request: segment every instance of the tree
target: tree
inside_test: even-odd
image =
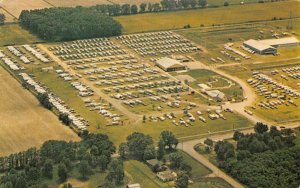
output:
[[[183,161],[183,156],[181,154],[177,153],[172,153],[169,155],[169,159],[171,163],[171,168],[176,169],[180,168],[181,165]]]
[[[107,181],[115,183],[116,185],[120,185],[123,181],[125,175],[124,171],[123,162],[121,160],[116,159],[112,160],[112,161],[110,165],[108,174],[106,178]]]
[[[122,15],[126,15],[130,14],[131,8],[129,4],[123,4],[121,7],[121,13]]]
[[[255,132],[259,134],[261,134],[268,131],[268,126],[267,125],[260,122],[256,123],[256,124],[254,128]]]
[[[207,1],[205,0],[199,0],[199,6],[203,8],[204,7],[207,5]]]
[[[38,94],[37,99],[38,97],[39,102],[46,108],[50,110],[51,110],[53,106],[49,100],[49,97],[47,93],[41,93],[43,94]]]
[[[87,178],[87,174],[88,176],[90,172],[90,167],[88,163],[88,161],[84,160],[80,162],[79,165],[78,170],[81,175],[82,178],[85,179]]]
[[[101,171],[105,171],[107,168],[109,161],[105,155],[101,155],[99,158],[99,162],[100,168]]]
[[[131,11],[131,14],[137,14],[138,13],[138,9],[137,5],[131,5],[131,9],[130,7]]]
[[[244,134],[238,131],[235,131],[233,137],[234,140],[237,141],[244,136]]]
[[[5,15],[0,13],[0,25],[3,25],[6,19]]]
[[[176,149],[176,148],[178,144],[178,140],[171,131],[166,131],[168,130],[161,132],[160,139],[162,139],[165,144],[165,147],[166,145],[168,150],[172,150]]]
[[[68,177],[67,169],[65,165],[61,163],[60,165],[59,163],[58,170],[58,175],[59,179],[61,182],[65,182]]]
[[[229,6],[229,2],[227,1],[225,1],[224,4],[224,6]]]
[[[125,143],[121,143],[119,147],[119,154],[122,159],[126,159],[127,158],[127,154],[129,151],[128,145]]]
[[[18,178],[14,187],[15,188],[27,188],[27,183],[25,178],[21,176],[21,177]]]
[[[227,159],[235,157],[235,155],[234,146],[227,141],[218,141],[215,146],[215,151],[217,155],[217,159],[221,161],[226,161]]]
[[[68,114],[66,113],[60,113],[59,116],[59,120],[61,120],[65,125],[69,126],[72,122],[72,120],[70,119]]]
[[[152,139],[149,135],[145,135],[141,133],[135,132],[127,137],[127,143],[129,151],[129,152],[132,156],[136,157],[141,160],[143,159],[145,151],[148,146],[153,144],[153,140]]]
[[[48,178],[51,179],[53,178],[53,164],[52,160],[48,159],[47,159],[44,164],[42,170],[43,177],[44,176]]]
[[[30,167],[29,170],[26,175],[27,175],[27,179],[31,181],[37,181],[39,179],[40,175],[39,169],[36,167]]]
[[[148,12],[152,12],[153,10],[152,2],[151,4],[149,1],[148,6]]]
[[[197,4],[197,1],[195,0],[190,0],[191,6],[193,8],[195,8]]]
[[[148,145],[150,146],[147,146],[144,152],[143,160],[145,161],[148,160],[156,158],[156,151],[153,145]]]
[[[147,5],[146,3],[141,3],[140,6],[140,12],[143,12],[141,13],[145,12]]]
[[[188,188],[188,182],[189,178],[187,174],[188,173],[180,173],[178,176],[177,180],[176,181],[176,188]]]
[[[204,141],[204,145],[205,144],[211,148],[212,146],[213,148],[213,140],[212,140],[208,138]]]
[[[165,149],[165,144],[163,140],[161,138],[158,143],[158,145],[157,158],[160,160],[163,158],[166,152]]]

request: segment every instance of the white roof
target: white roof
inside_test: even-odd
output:
[[[127,187],[130,188],[140,188],[140,184],[136,183],[137,184],[128,184]]]
[[[158,60],[157,59],[157,64],[159,64],[161,66],[165,68],[169,68],[176,65],[183,66],[179,61],[166,57],[163,58]]]
[[[271,39],[261,40],[258,42],[262,43],[272,46],[283,45],[292,44],[299,43],[299,40],[297,38],[293,37],[285,37],[287,38]]]
[[[255,39],[251,39],[246,41],[243,43],[254,48],[260,51],[261,51],[271,48],[275,48],[267,44],[260,42],[262,41],[253,40]]]
[[[217,97],[221,99],[224,98],[225,94],[218,90],[209,90],[211,91],[206,91],[207,94],[211,97],[216,98]]]

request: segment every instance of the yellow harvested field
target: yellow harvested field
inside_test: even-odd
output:
[[[112,4],[109,1],[105,0],[71,0],[73,1],[69,0],[47,0],[47,2],[56,7],[67,7],[84,6],[91,6],[99,4]]]
[[[13,15],[18,18],[22,10],[28,10],[37,9],[53,7],[50,4],[43,0],[26,0],[22,1],[18,0],[3,0],[1,4],[0,2],[0,6],[2,7]]]
[[[150,13],[115,17],[115,19],[121,23],[126,33],[153,31],[173,29],[181,29],[188,24],[192,27],[198,27],[202,24],[205,26],[212,26],[212,24],[226,24],[248,22],[253,21],[272,20],[274,17],[279,18],[288,18],[290,11],[292,12],[294,17],[300,16],[300,2],[292,1],[280,1],[282,2],[266,3],[259,3],[243,5],[236,5],[227,7],[213,8],[166,12],[156,13]]]
[[[20,84],[0,66],[0,142],[0,156],[4,156],[25,150],[31,147],[39,147],[44,142],[48,140],[54,140],[78,141],[79,137],[70,129],[59,122],[57,117],[51,112],[40,106],[36,98],[28,91],[22,88]]]
[[[4,9],[0,8],[0,13],[5,15],[6,19],[5,22],[14,22],[15,21],[13,16],[7,13]]]

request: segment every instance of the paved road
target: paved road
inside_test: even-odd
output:
[[[198,153],[193,149],[196,144],[203,143],[206,138],[201,138],[203,139],[189,140],[191,141],[182,142],[178,144],[177,148],[182,150],[209,169],[211,170],[214,175],[223,179],[234,187],[236,188],[240,188],[244,187],[244,186],[234,179],[222,171],[216,166],[213,164],[206,158]],[[221,141],[219,140],[229,139],[233,137],[234,131],[228,131],[226,132],[218,133],[214,133],[213,135],[206,137],[216,141]],[[286,125],[285,127],[290,128],[296,128],[300,126],[300,123],[291,123],[290,125]],[[248,133],[252,133],[254,132],[253,128],[249,128],[241,131],[239,132]]]

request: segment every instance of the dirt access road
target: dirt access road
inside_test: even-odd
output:
[[[53,113],[39,105],[39,103],[35,97],[28,91],[23,88],[9,73],[0,66],[0,136],[0,156],[4,156],[25,150],[31,147],[38,147],[48,140],[53,140],[80,141],[79,137],[69,128],[60,123],[57,117]]]

